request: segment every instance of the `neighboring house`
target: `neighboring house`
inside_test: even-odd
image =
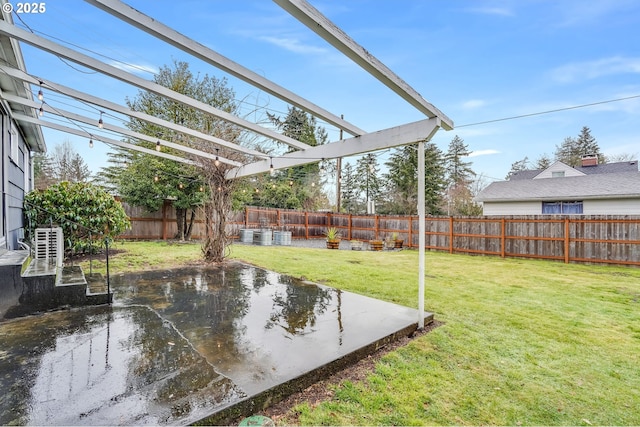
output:
[[[20,123],[13,119],[14,112],[36,117],[36,112],[31,108],[12,103],[2,99],[2,94],[9,94],[33,100],[32,92],[27,84],[16,81],[4,74],[0,68],[0,112],[1,142],[0,159],[1,163],[0,182],[1,197],[0,202],[0,256],[4,251],[19,249],[18,240],[23,234],[23,202],[25,194],[33,189],[33,163],[31,153],[36,152],[42,152],[46,150],[44,139],[40,126],[26,123]],[[0,67],[3,64],[26,71],[25,65],[20,48],[17,42],[5,36],[0,36]]]
[[[527,170],[516,173],[507,181],[495,182],[486,187],[475,199],[483,203],[483,215],[542,215],[547,214],[584,215],[640,215],[640,174],[637,161],[598,164],[595,156],[584,157],[582,166],[573,168],[561,162],[556,162],[544,170]]]

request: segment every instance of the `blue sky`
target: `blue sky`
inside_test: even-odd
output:
[[[605,154],[640,153],[640,98],[517,119],[476,125],[472,124],[640,95],[640,2],[633,0],[515,0],[511,1],[457,0],[371,0],[325,1],[311,0],[312,4],[453,120],[457,128],[451,131],[439,131],[433,140],[444,152],[454,135],[460,135],[472,152],[473,170],[491,180],[504,178],[513,162],[527,156],[534,161],[543,153],[551,154],[567,136],[577,136],[583,126],[588,126]],[[254,71],[367,130],[374,131],[423,119],[424,116],[317,36],[274,3],[266,0],[193,0],[189,1],[131,0],[126,3]],[[224,77],[222,72],[142,32],[79,0],[48,0],[45,14],[21,14],[21,18],[34,30],[103,55],[147,79],[162,65],[178,60],[188,61],[195,72]],[[138,92],[134,87],[94,73],[81,72],[48,53],[22,45],[28,72],[121,104]],[[244,102],[243,112],[251,119],[264,120],[265,111],[285,113],[286,104],[229,76],[229,83]],[[99,143],[91,150],[86,139],[46,130],[45,135],[49,150],[68,138],[94,171],[103,165],[107,148]],[[51,93],[45,95],[48,103],[59,108],[73,109],[68,100]],[[338,140],[338,131],[326,124],[331,140]],[[88,111],[82,113],[97,118],[99,113]]]

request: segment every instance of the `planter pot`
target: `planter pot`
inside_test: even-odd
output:
[[[371,250],[376,251],[381,251],[383,250],[384,242],[380,241],[371,241],[370,244]]]
[[[397,249],[402,249],[403,245],[403,240],[394,240],[394,248]]]
[[[362,250],[363,244],[363,242],[361,241],[351,241],[351,249],[354,250]]]
[[[339,249],[340,241],[338,240],[329,240],[326,242],[328,250],[329,249]]]
[[[291,245],[292,235],[292,231],[274,231],[273,235],[274,239],[274,245],[292,246]]]

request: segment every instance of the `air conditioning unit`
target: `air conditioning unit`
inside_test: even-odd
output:
[[[54,228],[36,228],[34,242],[34,257],[37,259],[46,259],[51,262],[55,262],[57,266],[63,266],[64,250],[64,244],[62,228],[56,227]]]

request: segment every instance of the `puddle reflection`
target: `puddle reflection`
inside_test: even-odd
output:
[[[230,264],[224,268],[192,269],[124,275],[112,278],[111,282],[115,295],[113,307],[90,307],[0,322],[0,424],[74,425],[101,424],[181,424],[195,421],[213,412],[217,408],[296,376],[322,351],[331,353],[342,346],[344,329],[341,317],[341,293],[336,290],[302,283],[296,279],[240,264]]]

